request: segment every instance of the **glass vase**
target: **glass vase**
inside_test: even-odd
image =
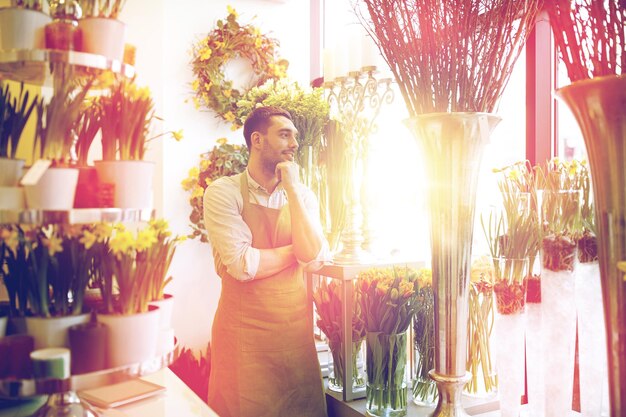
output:
[[[497,384],[495,360],[495,354],[493,347],[494,324],[493,291],[493,284],[487,280],[482,280],[470,283],[469,302],[468,339],[467,370],[470,374],[470,379],[465,388],[464,394],[479,398],[491,398],[497,393]]]
[[[545,401],[544,393],[545,389],[543,337],[541,294],[541,278],[539,274],[529,274],[527,285],[527,297],[526,312],[527,318],[525,343],[526,349],[527,390],[529,417],[544,417]]]
[[[435,405],[438,398],[438,392],[436,384],[429,376],[429,372],[434,368],[435,346],[434,323],[434,312],[432,288],[427,287],[420,290],[417,310],[413,319],[414,349],[414,357],[411,382],[412,384],[413,402],[418,405],[430,407]]]
[[[427,199],[431,232],[433,292],[434,296],[435,348],[435,367],[431,375],[438,385],[440,395],[436,415],[458,416],[464,414],[461,399],[463,387],[468,379],[466,371],[469,276],[470,270],[476,195],[479,171],[483,153],[491,133],[500,120],[497,116],[484,113],[434,113],[415,116],[408,120],[407,124],[414,135],[422,153],[428,181]]]
[[[558,90],[557,95],[569,106],[581,129],[586,146],[593,186],[594,202],[596,217],[599,259],[605,320],[610,394],[610,416],[615,417],[626,415],[626,282],[623,272],[617,266],[618,262],[626,260],[626,189],[624,185],[626,181],[626,74],[593,78],[595,79],[579,81]]]
[[[524,342],[526,323],[525,305],[527,288],[528,259],[495,258],[494,263],[495,271],[494,290],[496,301],[496,316],[495,321],[497,365],[501,417],[519,417],[521,406],[521,398],[524,393]]]
[[[386,334],[378,332],[367,332],[366,337],[366,371],[367,375],[366,396],[366,412],[368,416],[385,417],[392,417],[405,416],[407,412],[408,387],[406,381],[407,349],[407,332],[396,334]]]
[[[343,381],[345,370],[345,361],[342,344],[340,343],[329,343],[330,352],[332,357],[331,371],[328,377],[328,389],[332,391],[342,393],[343,391]],[[350,359],[352,362],[352,392],[365,388],[365,378],[362,372],[361,348],[363,340],[360,340],[352,343],[352,354]]]

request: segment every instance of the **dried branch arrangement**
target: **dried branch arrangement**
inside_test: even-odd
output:
[[[362,24],[374,40],[394,75],[411,115],[435,112],[493,112],[510,76],[515,63],[535,22],[540,0],[513,1],[503,0],[353,0],[353,7]]]
[[[546,3],[546,8],[548,12],[560,58],[566,66],[569,78],[572,82],[602,76],[623,74],[626,64],[626,0],[554,0]]]

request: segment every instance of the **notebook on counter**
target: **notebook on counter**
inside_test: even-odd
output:
[[[150,397],[165,391],[166,387],[140,379],[133,379],[127,381],[96,388],[78,391],[78,395],[87,402],[99,407],[106,408],[118,407],[129,403]]]

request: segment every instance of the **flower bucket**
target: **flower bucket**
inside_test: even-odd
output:
[[[343,393],[343,378],[345,371],[347,358],[344,358],[343,347],[343,343],[331,343],[329,340],[329,346],[331,358],[330,365],[331,372],[328,377],[328,389],[335,392]],[[348,380],[352,380],[352,392],[365,389],[365,379],[359,367],[362,363],[361,348],[362,344],[362,340],[352,343],[351,356],[350,358],[352,366],[352,377]]]
[[[151,209],[153,206],[153,180],[155,163],[148,161],[94,161],[100,182],[114,184],[114,206],[121,208]]]
[[[89,320],[89,314],[81,314],[83,315],[54,317],[26,317],[26,325],[27,333],[33,337],[34,341],[34,348],[39,349],[51,347],[69,347],[68,329],[76,324],[87,323]]]
[[[171,327],[173,311],[174,303],[174,299],[173,295],[169,294],[164,294],[163,299],[150,301],[149,305],[158,307],[159,311],[159,321],[161,329],[166,329]]]
[[[51,17],[40,11],[22,8],[13,8],[6,8],[0,9],[0,50],[6,51],[10,50],[31,49],[43,49],[45,44],[44,37],[45,26],[52,21]]]
[[[12,187],[17,186],[21,177],[23,173],[23,169],[25,161],[20,159],[6,158],[0,158],[0,187]]]
[[[81,41],[79,43],[79,51],[101,55],[113,60],[122,61],[124,54],[125,33],[126,27],[124,23],[116,19],[97,17],[86,17],[78,21],[78,25],[80,32]]]
[[[368,416],[387,417],[405,416],[407,412],[408,387],[406,382],[407,348],[407,332],[389,335],[378,332],[367,332],[366,337],[366,370],[367,374],[366,397],[366,412]]]
[[[144,361],[156,357],[159,331],[159,312],[157,307],[151,306],[148,312],[129,315],[113,314],[98,314],[98,322],[105,324],[108,328],[108,339],[107,346],[108,358],[107,363],[110,368],[143,362]]]
[[[69,210],[73,208],[76,186],[78,179],[78,170],[74,168],[48,168],[38,182],[34,185],[24,186],[27,207],[31,209],[54,210]]]
[[[24,189],[21,187],[10,187],[0,186],[0,209],[5,210],[20,210],[24,209],[25,205]]]

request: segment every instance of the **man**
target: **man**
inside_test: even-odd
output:
[[[299,182],[298,166],[293,162],[298,146],[296,138],[297,131],[288,112],[276,107],[264,107],[253,110],[244,123],[244,135],[250,154],[247,170],[239,175],[221,178],[207,187],[204,197],[204,220],[213,249],[216,270],[221,278],[222,290],[212,329],[212,359],[208,403],[222,417],[326,417],[326,408],[319,366],[306,299],[302,272],[304,267],[316,268],[326,256],[328,249],[319,220],[317,202],[314,194]]]

